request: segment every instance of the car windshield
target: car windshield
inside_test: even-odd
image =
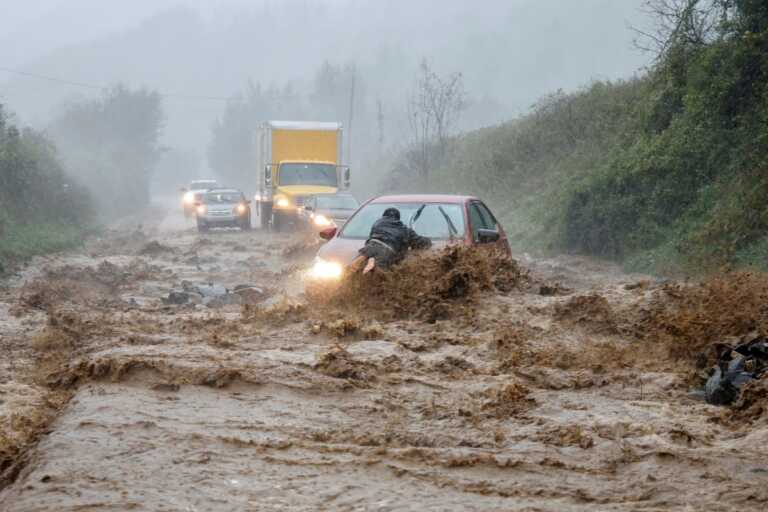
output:
[[[217,182],[213,181],[193,181],[190,185],[190,190],[204,190],[214,188],[218,186]]]
[[[344,209],[353,210],[358,208],[359,204],[355,198],[351,196],[335,195],[328,195],[326,196],[317,196],[316,204],[318,209]]]
[[[236,203],[242,201],[242,195],[238,192],[211,192],[204,194],[203,199],[205,203],[210,204],[215,204]]]
[[[328,164],[288,163],[280,164],[278,183],[281,186],[294,185],[311,185],[337,187],[337,179],[336,166]]]
[[[465,234],[465,224],[462,205],[453,203],[370,203],[356,213],[350,221],[345,225],[341,234],[341,238],[366,239],[370,235],[370,231],[374,222],[379,219],[387,208],[394,207],[400,211],[401,219],[406,226],[410,225],[420,235],[436,240],[443,240],[452,238],[462,238]]]

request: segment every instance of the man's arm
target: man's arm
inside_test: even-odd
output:
[[[431,247],[432,243],[430,239],[419,235],[413,230],[409,228],[408,233],[408,245],[410,248],[418,250],[423,249],[427,249]]]

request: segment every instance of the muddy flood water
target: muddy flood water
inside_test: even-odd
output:
[[[760,298],[736,296],[732,312],[710,313],[712,297],[731,288],[661,281],[572,256],[539,261],[516,255],[517,263],[479,270],[476,262],[463,266],[462,254],[408,266],[399,278],[373,277],[378,290],[333,300],[306,298],[301,277],[314,255],[315,242],[287,234],[223,231],[198,234],[179,212],[158,210],[138,224],[125,221],[76,252],[36,259],[0,285],[0,511],[146,510],[150,511],[331,510],[544,510],[548,511],[615,510],[768,510],[768,393],[756,391],[733,408],[709,406],[694,396],[709,359],[708,344],[723,336],[740,336],[757,327],[741,314],[766,313]],[[504,282],[486,273],[506,271]]]

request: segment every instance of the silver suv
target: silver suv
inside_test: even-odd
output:
[[[250,201],[246,199],[243,193],[236,189],[218,188],[205,191],[195,203],[197,225],[198,231],[204,232],[213,227],[238,227],[242,230],[251,230],[251,214]]]

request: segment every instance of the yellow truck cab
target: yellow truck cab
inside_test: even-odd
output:
[[[262,228],[280,230],[297,222],[299,210],[304,207],[304,200],[309,196],[320,194],[333,194],[350,187],[349,167],[341,165],[342,145],[342,127],[340,123],[296,121],[269,121],[257,128],[256,138],[257,168],[259,172],[259,191],[256,197],[256,209]]]

